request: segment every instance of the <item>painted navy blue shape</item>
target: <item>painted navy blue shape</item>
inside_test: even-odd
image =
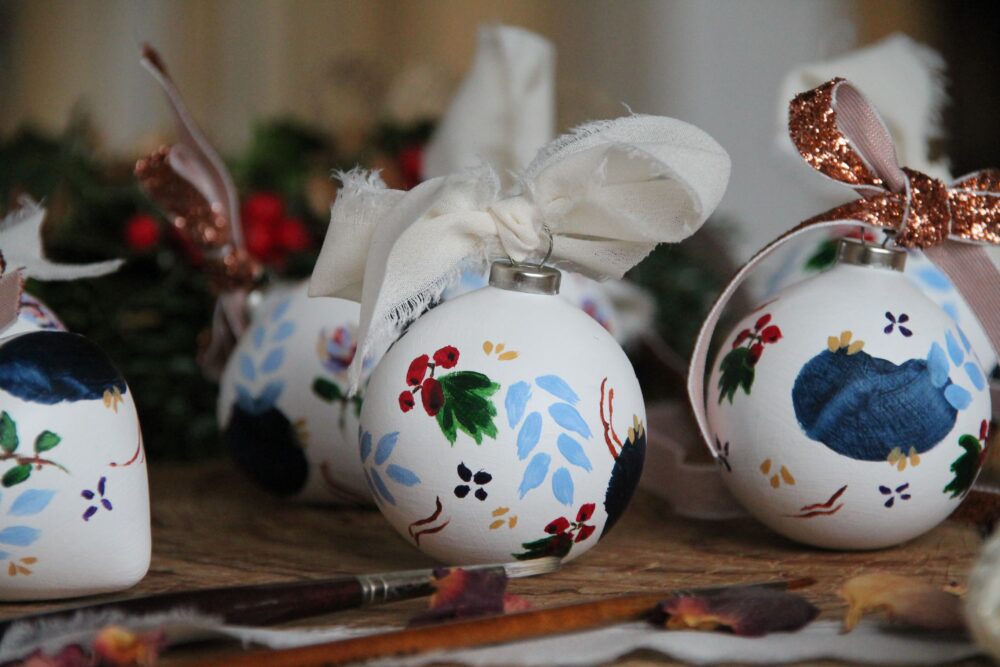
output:
[[[621,517],[636,491],[643,468],[646,450],[646,436],[645,429],[640,431],[630,431],[631,437],[625,441],[612,469],[611,475],[605,497],[604,505],[607,516],[606,522],[601,533],[601,539],[611,530]]]
[[[912,447],[920,453],[930,450],[952,430],[958,413],[946,397],[946,389],[953,385],[949,379],[934,378],[926,360],[912,359],[899,365],[887,360],[873,357],[862,351],[849,356],[843,348],[835,352],[823,351],[804,365],[794,383],[792,393],[794,411],[801,427],[810,438],[822,443],[832,450],[856,460],[884,461],[894,447],[907,451]]]
[[[231,418],[223,434],[225,443],[230,449],[236,462],[250,478],[267,490],[279,496],[288,496],[300,492],[305,485],[308,477],[308,463],[292,423],[275,405],[257,413],[247,411],[237,402],[232,408]]]
[[[0,347],[0,389],[29,402],[51,405],[65,401],[70,402],[102,399],[106,391],[117,388],[122,395],[127,392],[126,382],[107,356],[100,348],[82,336],[62,331],[37,331],[17,336]]]

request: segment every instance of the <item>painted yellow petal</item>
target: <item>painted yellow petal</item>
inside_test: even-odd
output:
[[[25,557],[21,559],[20,559],[22,563],[29,565],[33,564],[37,562],[37,557]]]
[[[847,346],[850,342],[852,337],[852,332],[849,330],[844,330],[840,335],[840,346],[843,347]]]
[[[780,472],[782,477],[786,484],[791,485],[795,485],[795,480],[791,473],[785,466],[781,466]]]
[[[494,530],[499,528],[503,526],[505,522],[504,521],[503,519],[498,519],[494,521],[489,526],[490,530]]]
[[[830,336],[828,339],[828,347],[829,351],[834,352],[838,350],[840,346],[838,337],[834,336]]]
[[[779,475],[775,475],[770,478],[770,483],[773,488],[778,488],[780,484]]]
[[[763,461],[760,466],[760,470],[765,475],[769,473],[771,466],[771,459],[769,458]]]
[[[507,513],[510,508],[501,506],[492,511],[492,517],[497,517]]]
[[[507,351],[499,354],[498,359],[502,361],[512,360],[517,358],[519,354],[517,351]],[[500,349],[498,346],[498,350]]]
[[[852,355],[860,351],[864,346],[864,341],[860,340],[856,340],[849,345],[847,352],[848,355]]]
[[[493,350],[493,343],[490,341],[485,341],[482,346],[485,354],[490,355]]]
[[[514,516],[509,519],[509,520],[508,524],[511,529],[515,528],[517,524],[518,520],[518,516]]]
[[[500,343],[496,345],[496,350],[497,354],[498,354],[502,353],[505,348],[505,344],[504,343]]]

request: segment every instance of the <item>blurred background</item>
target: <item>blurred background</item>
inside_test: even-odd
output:
[[[216,452],[213,386],[202,379],[194,359],[195,339],[209,321],[213,300],[198,269],[198,252],[172,233],[161,214],[136,188],[131,175],[134,161],[170,139],[171,121],[161,95],[137,61],[140,42],[157,46],[199,123],[230,162],[244,195],[244,218],[250,250],[278,275],[306,276],[323,237],[329,205],[335,193],[329,170],[360,163],[381,168],[390,184],[406,188],[419,181],[421,149],[471,61],[479,24],[497,22],[525,27],[551,39],[557,50],[558,130],[626,111],[671,115],[696,124],[714,136],[734,158],[731,185],[718,212],[721,242],[737,263],[790,225],[817,212],[816,194],[798,188],[776,146],[781,126],[779,82],[796,65],[831,58],[899,31],[938,50],[947,62],[950,103],[944,114],[945,137],[931,151],[949,156],[954,174],[1000,163],[1000,39],[1000,9],[993,3],[910,0],[742,0],[633,0],[615,3],[593,0],[132,0],[5,0],[0,8],[0,211],[7,211],[24,192],[47,202],[46,240],[51,253],[68,261],[124,257],[130,260],[123,273],[96,281],[31,286],[73,329],[86,333],[113,356],[137,391],[151,455],[188,459]],[[725,276],[707,276],[677,271],[673,307],[688,314],[685,322],[664,332],[669,343],[683,355],[704,309]]]

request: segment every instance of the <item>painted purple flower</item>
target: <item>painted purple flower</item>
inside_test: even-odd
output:
[[[101,476],[96,488],[96,492],[88,489],[82,490],[81,495],[84,499],[96,503],[87,507],[82,516],[83,520],[87,521],[99,511],[99,506],[109,511],[113,509],[111,502],[105,497],[106,489],[106,477]]]
[[[331,334],[325,329],[321,331],[318,351],[320,359],[324,367],[332,373],[337,374],[344,372],[351,363],[356,353],[357,343],[353,331],[347,327],[337,327]]]
[[[908,337],[912,336],[912,331],[903,324],[909,321],[909,316],[905,313],[901,313],[898,317],[888,311],[884,314],[889,321],[889,323],[884,329],[884,334],[891,334],[896,326],[900,332],[904,337]]]
[[[909,487],[909,483],[905,483],[898,486],[894,489],[883,485],[879,485],[879,490],[882,495],[887,497],[884,503],[885,508],[890,508],[894,506],[896,498],[898,498],[902,501],[910,500],[911,496],[907,491]]]

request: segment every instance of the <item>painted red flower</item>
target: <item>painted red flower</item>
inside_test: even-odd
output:
[[[583,541],[590,537],[593,533],[595,531],[595,527],[590,525],[581,525],[579,531],[574,540],[574,541],[578,543]]]
[[[589,520],[592,516],[595,509],[595,503],[589,503],[582,506],[578,512],[577,517],[577,522],[584,522]]]
[[[732,344],[732,348],[734,349],[742,344],[751,334],[750,329],[742,329],[736,337],[736,338]]]
[[[421,396],[423,406],[428,415],[433,417],[439,412],[444,403],[444,397],[442,388],[440,382],[433,378],[428,378],[422,383]]]
[[[759,331],[761,329],[768,324],[771,320],[771,314],[765,314],[760,317],[757,321],[755,325],[755,330]]]
[[[411,386],[418,386],[422,383],[427,372],[429,361],[429,356],[424,354],[412,360],[407,372],[406,377],[407,384]]]
[[[459,358],[459,350],[453,346],[445,346],[436,351],[433,356],[434,363],[444,369],[449,369],[455,366]]]
[[[570,526],[570,522],[564,517],[559,517],[559,518],[549,523],[545,528],[545,532],[551,534],[561,534],[566,532]]]
[[[412,391],[406,390],[399,395],[399,404],[401,409],[404,413],[409,411],[415,406],[415,401]]]
[[[763,344],[757,343],[750,347],[748,355],[748,362],[750,366],[754,366],[759,360],[762,354],[763,350]]]
[[[782,333],[779,327],[775,325],[770,325],[763,329],[761,336],[763,343],[768,344],[775,343],[782,338]]]

